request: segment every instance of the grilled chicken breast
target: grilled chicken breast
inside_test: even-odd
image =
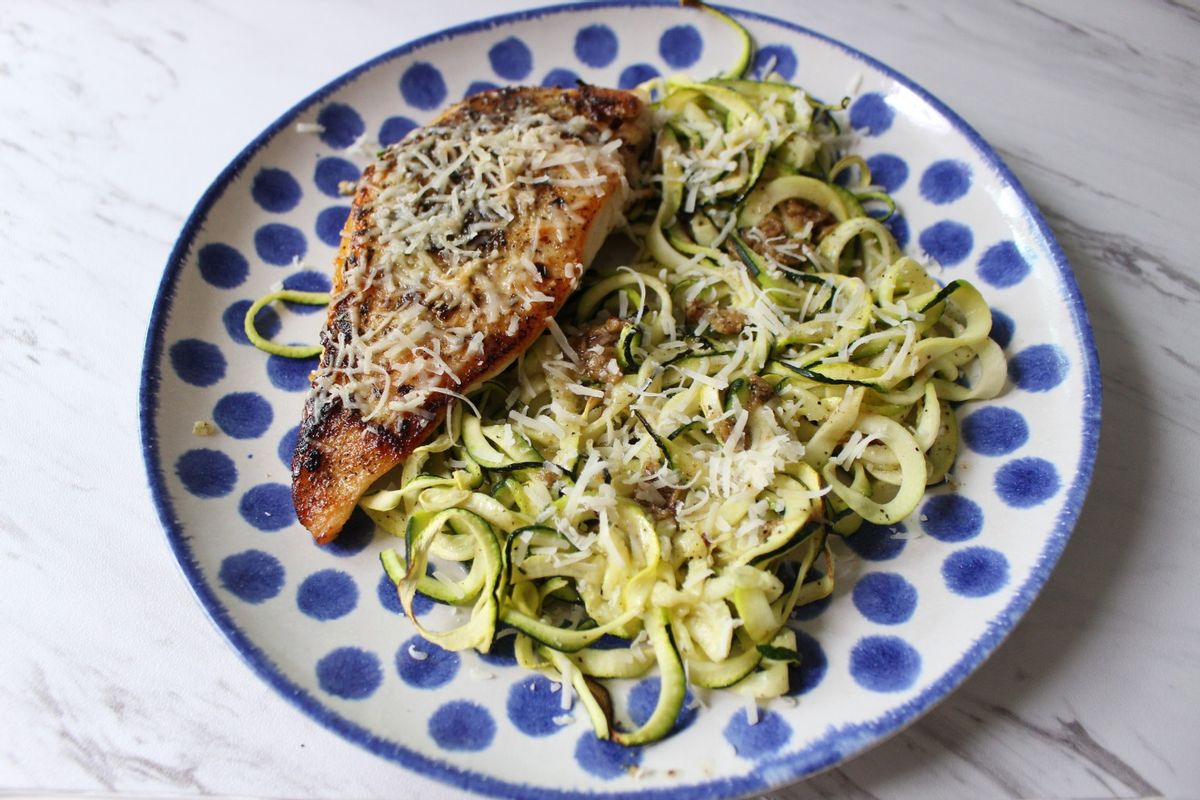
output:
[[[367,487],[400,463],[438,426],[453,399],[501,371],[537,338],[579,282],[586,266],[622,216],[639,153],[649,138],[648,113],[635,94],[583,86],[577,89],[504,89],[473,96],[387,150],[365,173],[358,186],[335,266],[332,303],[322,335],[323,355],[314,375],[292,464],[293,498],[299,520],[322,544],[335,538]]]

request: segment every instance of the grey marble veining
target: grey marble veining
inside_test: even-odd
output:
[[[136,391],[146,324],[165,257],[193,203],[228,160],[293,101],[366,58],[408,39],[480,15],[476,2],[394,3],[78,2],[8,1],[0,6],[0,376],[10,388],[0,432],[0,601],[0,791],[63,790],[149,794],[447,798],[455,794],[340,740],[279,699],[242,664],[195,603],[168,550],[147,494],[138,448]],[[778,798],[994,798],[1198,796],[1200,781],[1200,616],[1192,612],[1200,564],[1195,507],[1200,459],[1200,356],[1192,345],[1200,314],[1196,186],[1200,183],[1200,7],[1179,1],[901,3],[887,0],[805,5],[765,0],[744,4],[840,38],[894,66],[943,99],[995,146],[1043,210],[1075,269],[1095,327],[1105,386],[1105,426],[1091,495],[1058,569],[1023,623],[964,686],[904,732],[839,768],[773,794]],[[534,5],[511,0],[489,4],[488,13]]]

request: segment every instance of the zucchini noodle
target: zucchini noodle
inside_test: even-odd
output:
[[[308,305],[327,305],[330,301],[330,294],[323,292],[310,292],[285,289],[271,292],[254,301],[248,309],[244,317],[243,328],[247,337],[256,348],[270,354],[290,358],[302,359],[320,355],[323,349],[321,345],[286,345],[277,343],[262,336],[257,329],[254,320],[259,311],[270,303],[277,301],[293,302]]]
[[[958,446],[954,403],[997,395],[1005,379],[1004,355],[989,338],[991,314],[979,291],[963,280],[940,286],[921,263],[904,255],[882,220],[896,210],[891,198],[874,186],[864,159],[839,153],[847,143],[834,106],[818,102],[793,84],[740,78],[750,60],[746,53],[735,70],[705,82],[676,77],[651,82],[658,131],[643,199],[628,214],[638,254],[625,265],[594,270],[548,331],[505,373],[468,393],[473,409],[453,406],[442,429],[360,504],[377,525],[406,540],[404,550],[386,550],[382,559],[417,630],[445,648],[489,650],[502,628],[513,628],[519,664],[554,675],[578,694],[598,736],[633,746],[669,734],[689,683],[767,700],[788,691],[788,666],[799,658],[789,620],[796,607],[830,595],[835,580],[831,539],[853,535],[863,522],[894,526],[914,511],[928,486],[946,480]],[[621,730],[601,679],[639,677],[657,666],[662,681],[658,705],[641,727]],[[455,629],[428,631],[411,612],[416,592],[464,609]]]

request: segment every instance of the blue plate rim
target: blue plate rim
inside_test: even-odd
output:
[[[942,676],[913,699],[874,720],[833,729],[804,750],[756,761],[745,775],[674,787],[627,792],[563,790],[513,783],[452,766],[378,736],[333,711],[288,678],[239,627],[202,576],[165,486],[155,423],[166,322],[175,299],[178,278],[208,213],[259,150],[304,111],[372,68],[442,40],[503,25],[563,13],[612,8],[679,7],[673,0],[592,0],[507,13],[452,26],[398,46],[342,74],[293,105],[245,147],[217,176],[194,207],[169,255],[154,302],[145,345],[139,395],[139,419],[143,454],[151,496],[181,571],[209,618],[260,678],[320,724],[374,754],[452,786],[500,797],[554,800],[572,798],[641,798],[738,797],[783,785],[825,770],[900,732],[963,682],[1001,643],[1030,606],[1059,559],[1079,515],[1091,481],[1099,441],[1102,393],[1098,354],[1082,295],[1065,255],[1044,218],[1022,185],[982,136],[944,103],[895,69],[836,39],[776,17],[727,6],[718,7],[738,17],[764,22],[830,44],[884,74],[931,105],[965,136],[981,159],[1016,192],[1023,209],[1049,251],[1057,269],[1083,359],[1083,437],[1079,460],[1060,514],[1030,576],[985,632]]]

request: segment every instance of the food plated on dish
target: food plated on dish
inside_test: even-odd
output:
[[[967,280],[937,283],[923,263],[902,253],[886,223],[898,210],[861,157],[845,152],[842,112],[769,72],[762,81],[744,78],[754,53],[744,27],[707,8],[729,24],[746,44],[737,65],[716,78],[656,77],[633,92],[591,87],[494,89],[472,96],[379,153],[357,184],[337,261],[322,347],[292,460],[292,491],[298,518],[320,543],[332,541],[358,502],[376,524],[405,541],[381,556],[411,623],[426,640],[448,650],[490,651],[497,637],[512,635],[518,664],[547,673],[582,702],[598,737],[627,745],[651,743],[671,733],[689,685],[769,700],[788,693],[788,663],[803,663],[788,622],[797,607],[830,596],[836,577],[830,536],[850,537],[864,524],[897,525],[952,471],[959,441],[955,404],[998,395],[1008,372],[985,299]],[[619,727],[604,679],[639,679],[657,667],[660,693],[650,717],[629,731]],[[463,623],[435,631],[413,612],[417,594],[471,610]],[[586,269],[617,225],[633,248],[629,258]]]
[[[578,89],[497,90],[476,95],[383,152],[358,185],[334,279],[334,298],[322,337],[324,352],[314,378],[293,463],[293,493],[300,520],[320,542],[333,539],[362,494],[440,427],[448,405],[502,371],[540,335],[582,278],[584,269],[622,215],[630,190],[628,177],[648,136],[649,122],[642,102],[634,94],[585,86]]]
[[[940,105],[881,66],[815,35],[750,15],[738,15],[760,44],[743,79],[727,73],[743,51],[736,32],[695,9],[623,8],[544,11],[464,30],[390,54],[299,105],[238,160],[190,221],[168,271],[147,357],[146,458],[173,547],[202,600],[262,676],[325,724],[382,755],[465,788],[506,795],[580,791],[743,794],[835,764],[928,708],[987,654],[1032,598],[1062,545],[1090,465],[1090,350],[1068,273],[1033,209],[989,150]],[[347,494],[368,490],[335,538],[305,546],[289,483],[310,373],[321,372],[317,306],[347,289],[329,280],[347,218],[359,212],[364,168],[406,158],[457,97],[501,97],[480,78],[578,89],[563,63],[591,86],[620,86],[650,107],[653,140],[622,166],[630,190],[610,207],[626,213],[600,257],[565,276],[574,292],[538,289],[528,265],[490,328],[463,324],[455,338],[416,340],[344,383],[363,425],[440,413],[404,396],[423,388],[447,399],[445,416],[395,469]],[[512,307],[547,329],[498,374],[442,356],[449,344],[483,348],[493,331],[506,335]],[[414,325],[490,305],[463,303],[469,292],[442,291],[445,308],[410,297]],[[369,296],[367,320],[399,317],[401,292]],[[577,176],[522,174],[529,180],[596,182],[584,157]],[[466,41],[480,62],[450,66]],[[194,420],[211,420],[212,437],[191,435]],[[248,346],[255,340],[279,352],[265,357]]]

